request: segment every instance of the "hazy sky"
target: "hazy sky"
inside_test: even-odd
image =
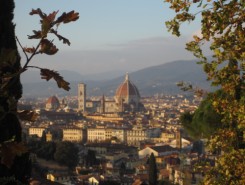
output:
[[[31,9],[41,8],[47,14],[53,11],[59,10],[59,14],[73,10],[79,12],[81,18],[77,21],[66,25],[61,25],[59,29],[60,34],[69,39],[72,46],[64,45],[56,39],[54,41],[59,49],[58,55],[50,56],[36,56],[32,64],[37,66],[50,68],[56,70],[73,70],[83,74],[87,74],[109,72],[115,70],[132,72],[149,66],[156,65],[181,59],[190,59],[194,58],[191,53],[187,52],[184,48],[186,42],[191,40],[193,33],[198,33],[200,28],[197,24],[184,25],[182,29],[183,34],[179,39],[167,32],[165,25],[165,21],[169,20],[174,14],[163,0],[16,0],[15,17],[16,29],[16,33],[23,46],[35,46],[36,42],[31,41],[27,39],[27,35],[32,35],[32,30],[37,30],[40,26],[38,16],[29,16]]]

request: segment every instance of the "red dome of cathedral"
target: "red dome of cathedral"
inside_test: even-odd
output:
[[[60,104],[58,98],[56,96],[52,96],[50,97],[49,97],[46,103],[46,109],[55,109],[59,108]]]
[[[120,102],[121,99],[124,103],[128,103],[133,102],[138,103],[140,98],[140,96],[139,92],[137,88],[129,79],[129,78],[128,74],[126,74],[124,82],[121,84],[119,86],[116,91],[115,98],[117,102]]]

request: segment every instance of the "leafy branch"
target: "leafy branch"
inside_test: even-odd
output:
[[[223,151],[218,153],[216,157],[215,165],[206,170],[203,184],[234,184],[245,184],[245,176],[240,174],[245,174],[244,165],[245,157],[244,153],[245,149],[245,90],[245,66],[244,68],[245,54],[244,20],[245,5],[245,1],[229,0],[220,0],[216,1],[206,0],[165,0],[176,13],[175,17],[166,23],[168,30],[179,37],[180,33],[180,25],[184,22],[189,22],[195,19],[195,17],[201,12],[201,36],[193,36],[194,40],[186,44],[186,49],[192,52],[194,56],[202,60],[198,63],[203,65],[203,70],[206,74],[212,86],[215,86],[219,89],[212,93],[207,94],[212,96],[209,102],[213,108],[216,114],[220,115],[222,119],[218,122],[218,130],[211,134],[207,144],[211,150]],[[213,53],[211,62],[204,56],[202,46],[206,43],[210,44],[209,50]],[[183,90],[194,90],[190,84],[185,84],[182,82],[178,84]],[[200,122],[190,122],[194,124],[187,126],[191,129],[200,127]],[[190,11],[199,8],[201,10],[195,14],[191,14]],[[203,119],[210,118],[202,114],[195,114]],[[239,158],[239,161],[233,159]]]
[[[70,87],[69,86],[69,82],[65,81],[59,74],[58,72],[52,70],[41,68],[37,66],[31,66],[29,65],[34,56],[38,54],[42,54],[53,55],[57,53],[58,49],[52,40],[47,39],[49,34],[54,34],[59,40],[63,41],[63,44],[66,44],[70,46],[70,41],[66,38],[59,34],[57,30],[61,23],[66,24],[75,21],[79,19],[79,13],[72,11],[71,11],[67,13],[65,12],[60,16],[56,19],[56,14],[57,16],[58,11],[55,11],[47,15],[42,10],[38,8],[39,9],[34,9],[33,8],[29,15],[39,15],[40,18],[41,28],[40,30],[33,30],[33,35],[28,35],[29,40],[30,39],[38,39],[39,41],[36,47],[23,47],[17,36],[16,39],[24,54],[25,54],[26,60],[24,65],[19,72],[20,73],[21,73],[27,70],[27,68],[34,67],[40,69],[40,73],[42,77],[42,79],[46,79],[48,81],[53,78],[56,82],[59,88],[63,88],[65,90],[69,91]],[[53,28],[56,26],[56,29]]]

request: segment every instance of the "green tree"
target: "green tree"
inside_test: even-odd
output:
[[[52,160],[54,159],[54,155],[56,150],[56,143],[54,142],[40,142],[40,147],[35,150],[34,153],[36,153],[38,157],[43,158],[47,160]]]
[[[155,157],[153,153],[152,152],[149,158],[149,184],[152,185],[157,185],[157,179],[158,177],[157,172],[157,168],[156,161]]]
[[[191,150],[191,152],[195,152],[199,154],[200,156],[203,152],[203,145],[204,145],[202,141],[200,140],[195,141],[193,142],[193,146]]]
[[[79,161],[78,154],[78,149],[74,143],[68,142],[59,142],[58,144],[57,142],[56,152],[54,154],[54,158],[59,164],[68,166],[68,167],[72,169],[74,167],[78,164],[78,159]]]
[[[245,151],[244,147],[245,119],[245,81],[244,83],[245,76],[244,72],[245,68],[245,29],[244,25],[245,19],[245,0],[221,0],[217,1],[203,0],[197,0],[193,1],[185,0],[164,0],[170,4],[170,8],[176,12],[176,16],[171,20],[165,23],[169,31],[178,36],[180,35],[180,27],[181,23],[201,20],[201,35],[193,35],[193,41],[186,44],[186,48],[193,53],[196,57],[200,59],[199,63],[203,65],[203,70],[207,75],[207,79],[210,80],[212,85],[218,87],[222,93],[222,95],[217,92],[210,94],[212,97],[211,102],[214,109],[218,114],[222,115],[222,119],[219,127],[211,136],[209,140],[209,148],[212,150],[222,150],[224,154],[217,157],[216,165],[210,168],[205,175],[204,184],[245,184]],[[203,54],[203,44],[210,43],[210,51],[214,53],[210,62]],[[198,17],[201,19],[196,19]]]
[[[45,129],[42,133],[41,140],[42,142],[46,142],[46,133]]]
[[[119,173],[120,177],[123,177],[126,171],[126,166],[124,162],[122,162],[119,169]]]
[[[218,128],[221,128],[221,124],[222,116],[215,111],[213,106],[212,103],[212,99],[210,95],[204,99],[201,103],[198,108],[194,113],[186,112],[181,115],[180,120],[180,121],[185,129],[192,138],[196,140],[204,138],[208,138],[217,131]]]
[[[99,164],[98,163],[98,160],[96,158],[96,152],[93,150],[88,150],[87,155],[85,155],[85,165],[88,167],[95,165]]]

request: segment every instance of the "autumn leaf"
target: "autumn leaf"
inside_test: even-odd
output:
[[[56,14],[57,16],[58,11],[53,11],[55,12],[51,13],[46,17],[44,18],[46,19],[51,23],[55,20]]]
[[[48,33],[52,27],[54,23],[54,18],[55,20],[56,14],[59,12],[57,11],[53,11],[55,12],[51,13],[47,16],[46,16],[41,20],[42,34],[43,37],[46,37]]]
[[[27,110],[22,111],[18,112],[18,115],[21,120],[32,121],[32,122],[36,121],[36,120],[38,116],[38,114],[36,112]]]
[[[23,145],[23,143],[19,143],[12,141],[10,142],[6,142],[1,144],[0,149],[1,163],[9,168],[11,168],[12,165],[16,156],[19,156],[28,151],[26,146]]]
[[[64,37],[60,35],[59,35],[57,31],[53,29],[51,29],[50,32],[51,33],[55,34],[58,38],[58,39],[63,41],[64,44],[68,44],[70,47],[70,41]]]
[[[30,35],[32,36],[28,35],[28,39],[38,39],[42,38],[42,32],[40,31],[33,30],[34,35]]]
[[[72,11],[71,11],[68,13],[65,12],[54,22],[58,24],[63,22],[64,23],[68,23],[72,21],[75,21],[79,19],[79,13]]]
[[[46,17],[46,14],[42,12],[40,8],[36,9],[32,9],[32,11],[28,14],[33,15],[37,14],[42,18]]]
[[[59,88],[63,88],[65,90],[69,91],[70,89],[69,85],[70,83],[65,81],[62,76],[60,76],[58,72],[52,70],[46,69],[41,69],[40,71],[41,77],[42,79],[46,79],[48,81],[53,78],[56,82]]]
[[[23,50],[28,53],[34,53],[35,52],[35,48],[34,47],[30,48],[24,47]]]
[[[40,53],[44,53],[48,55],[55,55],[53,54],[57,53],[58,49],[52,42],[46,39],[43,39],[41,42],[41,47],[40,51],[39,49]]]

